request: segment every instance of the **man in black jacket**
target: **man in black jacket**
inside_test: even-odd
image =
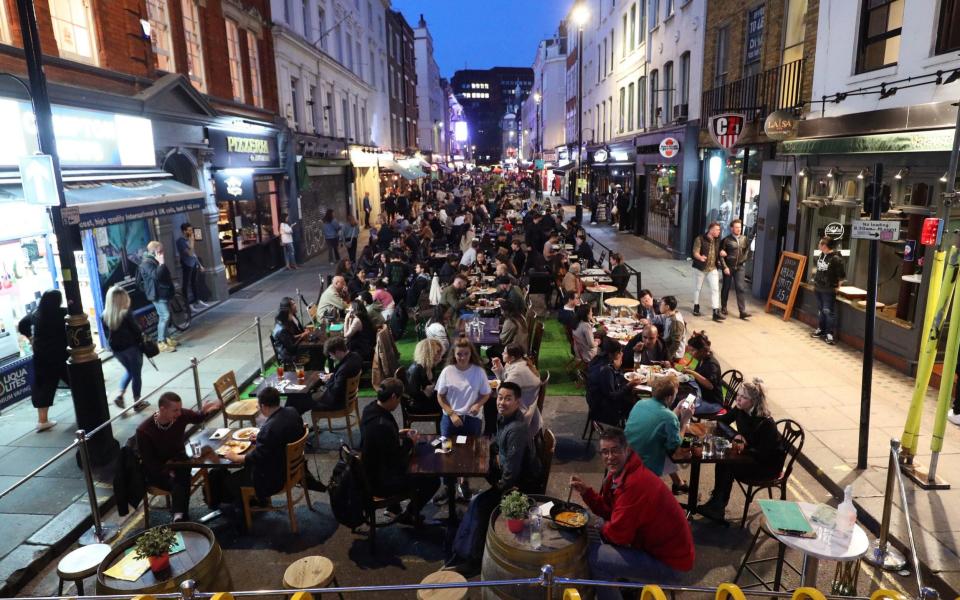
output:
[[[286,480],[286,459],[287,445],[300,439],[306,431],[300,415],[293,408],[280,406],[280,393],[276,388],[266,387],[257,395],[260,412],[267,419],[253,438],[254,448],[242,455],[229,450],[223,457],[230,461],[245,466],[224,476],[221,470],[211,470],[211,490],[218,501],[237,502],[240,498],[240,487],[253,487],[259,500],[263,502],[282,489]]]
[[[819,243],[820,254],[814,268],[813,278],[819,313],[818,327],[810,336],[822,338],[829,344],[835,345],[836,304],[836,296],[837,290],[846,275],[841,253],[834,250],[835,240],[824,236]]]
[[[148,243],[139,266],[137,277],[138,284],[148,300],[153,303],[158,316],[157,329],[157,339],[160,352],[174,352],[177,343],[167,335],[167,329],[170,318],[169,301],[174,296],[175,288],[170,273],[164,262],[163,243],[154,240]]]
[[[324,352],[336,365],[332,374],[325,384],[323,391],[314,400],[311,410],[332,410],[342,408],[346,405],[346,389],[348,380],[360,374],[363,367],[363,360],[359,354],[348,351],[344,337],[335,337],[327,340],[324,345]]]
[[[601,352],[591,360],[587,367],[586,382],[586,397],[591,419],[607,425],[620,426],[635,402],[634,387],[640,381],[626,382],[621,371],[623,359],[623,349],[618,342],[609,339],[604,341]]]
[[[418,432],[413,429],[400,429],[393,414],[399,405],[404,391],[404,383],[396,378],[387,378],[381,384],[377,394],[377,401],[366,406],[361,416],[360,427],[362,443],[362,458],[367,477],[374,494],[383,497],[400,494],[409,494],[411,499],[406,509],[398,518],[399,522],[414,525],[421,521],[419,513],[440,486],[439,478],[409,478],[406,472],[411,454],[418,440]]]
[[[730,234],[721,240],[721,249],[726,255],[722,256],[723,270],[723,278],[721,294],[721,314],[727,315],[727,303],[731,286],[735,291],[740,318],[745,320],[750,316],[746,311],[745,301],[746,297],[745,271],[744,266],[748,259],[750,254],[748,238],[742,234],[743,225],[741,219],[734,219],[730,225]]]

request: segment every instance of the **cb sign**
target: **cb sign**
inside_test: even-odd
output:
[[[727,150],[729,150],[735,146],[740,136],[744,126],[745,118],[742,114],[736,113],[730,113],[712,116],[709,121],[709,131],[712,138],[718,145]]]

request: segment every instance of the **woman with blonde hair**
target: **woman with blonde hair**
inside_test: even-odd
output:
[[[731,409],[716,420],[727,425],[736,423],[736,434],[732,440],[747,454],[753,458],[753,462],[735,465],[720,463],[716,465],[715,485],[709,501],[698,509],[701,514],[717,521],[724,521],[726,508],[734,480],[769,480],[777,476],[782,470],[786,455],[780,434],[768,408],[765,390],[759,377],[742,384]]]
[[[437,366],[443,362],[443,346],[438,340],[427,338],[418,342],[414,350],[413,361],[407,369],[406,374],[406,392],[411,400],[411,409],[417,413],[436,413],[441,409],[437,403],[435,385],[436,377],[435,370]]]
[[[120,389],[113,402],[120,408],[125,408],[124,396],[127,388],[132,382],[133,396],[136,410],[141,410],[149,404],[145,401],[141,401],[143,353],[141,346],[143,339],[143,332],[130,312],[130,296],[120,285],[114,285],[107,290],[102,319],[109,346],[115,357],[125,370],[120,382]]]

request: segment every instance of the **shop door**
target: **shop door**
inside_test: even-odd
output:
[[[678,215],[678,191],[676,187],[676,167],[650,167],[647,172],[647,198],[646,237],[663,248],[671,249],[674,244],[674,229]]]
[[[743,223],[743,234],[747,237],[750,254],[748,259],[744,266],[745,277],[748,282],[752,281],[753,266],[753,259],[755,250],[757,227],[757,219],[759,207],[760,181],[756,179],[746,179],[744,187],[744,198],[741,205],[742,213],[740,217]],[[729,222],[722,223],[725,234],[729,234]]]
[[[319,253],[323,245],[322,222],[323,217],[328,209],[333,209],[336,218],[339,222],[344,223],[347,204],[346,189],[346,183],[342,168],[336,167],[337,175],[310,175],[309,185],[301,191],[301,216],[306,254],[308,258],[315,256]],[[320,169],[312,168],[312,172]]]

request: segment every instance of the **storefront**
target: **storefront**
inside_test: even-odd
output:
[[[363,197],[368,194],[371,208],[370,219],[371,226],[379,221],[381,209],[380,204],[381,200],[380,191],[380,175],[378,163],[380,152],[371,148],[352,147],[349,153],[354,173],[353,192],[355,213],[360,221],[361,226],[365,225],[364,218]]]
[[[287,202],[284,183],[285,172],[280,166],[276,131],[264,127],[250,126],[242,129],[208,128],[208,139],[212,152],[211,169],[213,173],[218,214],[218,235],[228,288],[232,292],[283,266],[284,262],[279,237],[279,224],[287,219]]]
[[[828,138],[804,137],[782,143],[782,150],[796,166],[798,231],[796,237],[796,250],[808,256],[808,264],[814,263],[819,255],[818,240],[825,235],[834,237],[845,261],[847,292],[838,296],[838,329],[843,342],[862,347],[870,241],[850,239],[850,228],[853,220],[870,218],[875,164],[883,164],[883,172],[879,195],[883,220],[899,223],[900,239],[879,242],[879,277],[876,345],[878,358],[906,373],[914,372],[922,332],[923,308],[926,304],[933,248],[918,245],[923,219],[937,214],[946,185],[945,178],[954,132],[952,128]],[[809,274],[802,283],[794,315],[813,326],[818,312]],[[954,205],[946,230],[951,231],[959,226],[960,210]],[[809,134],[818,131],[814,120],[806,129]],[[767,175],[775,165],[764,167],[764,184],[768,183]],[[764,209],[762,193],[761,215]]]
[[[676,258],[687,257],[692,246],[694,205],[699,193],[699,164],[697,150],[698,127],[694,121],[679,128],[668,129],[636,137],[637,208],[634,212],[634,231],[672,253]]]
[[[306,181],[301,183],[300,212],[302,219],[306,256],[311,257],[317,255],[323,242],[322,223],[328,210],[332,210],[334,218],[340,223],[345,223],[347,215],[351,213],[350,182],[353,167],[348,159],[314,158],[304,158],[306,177]]]

